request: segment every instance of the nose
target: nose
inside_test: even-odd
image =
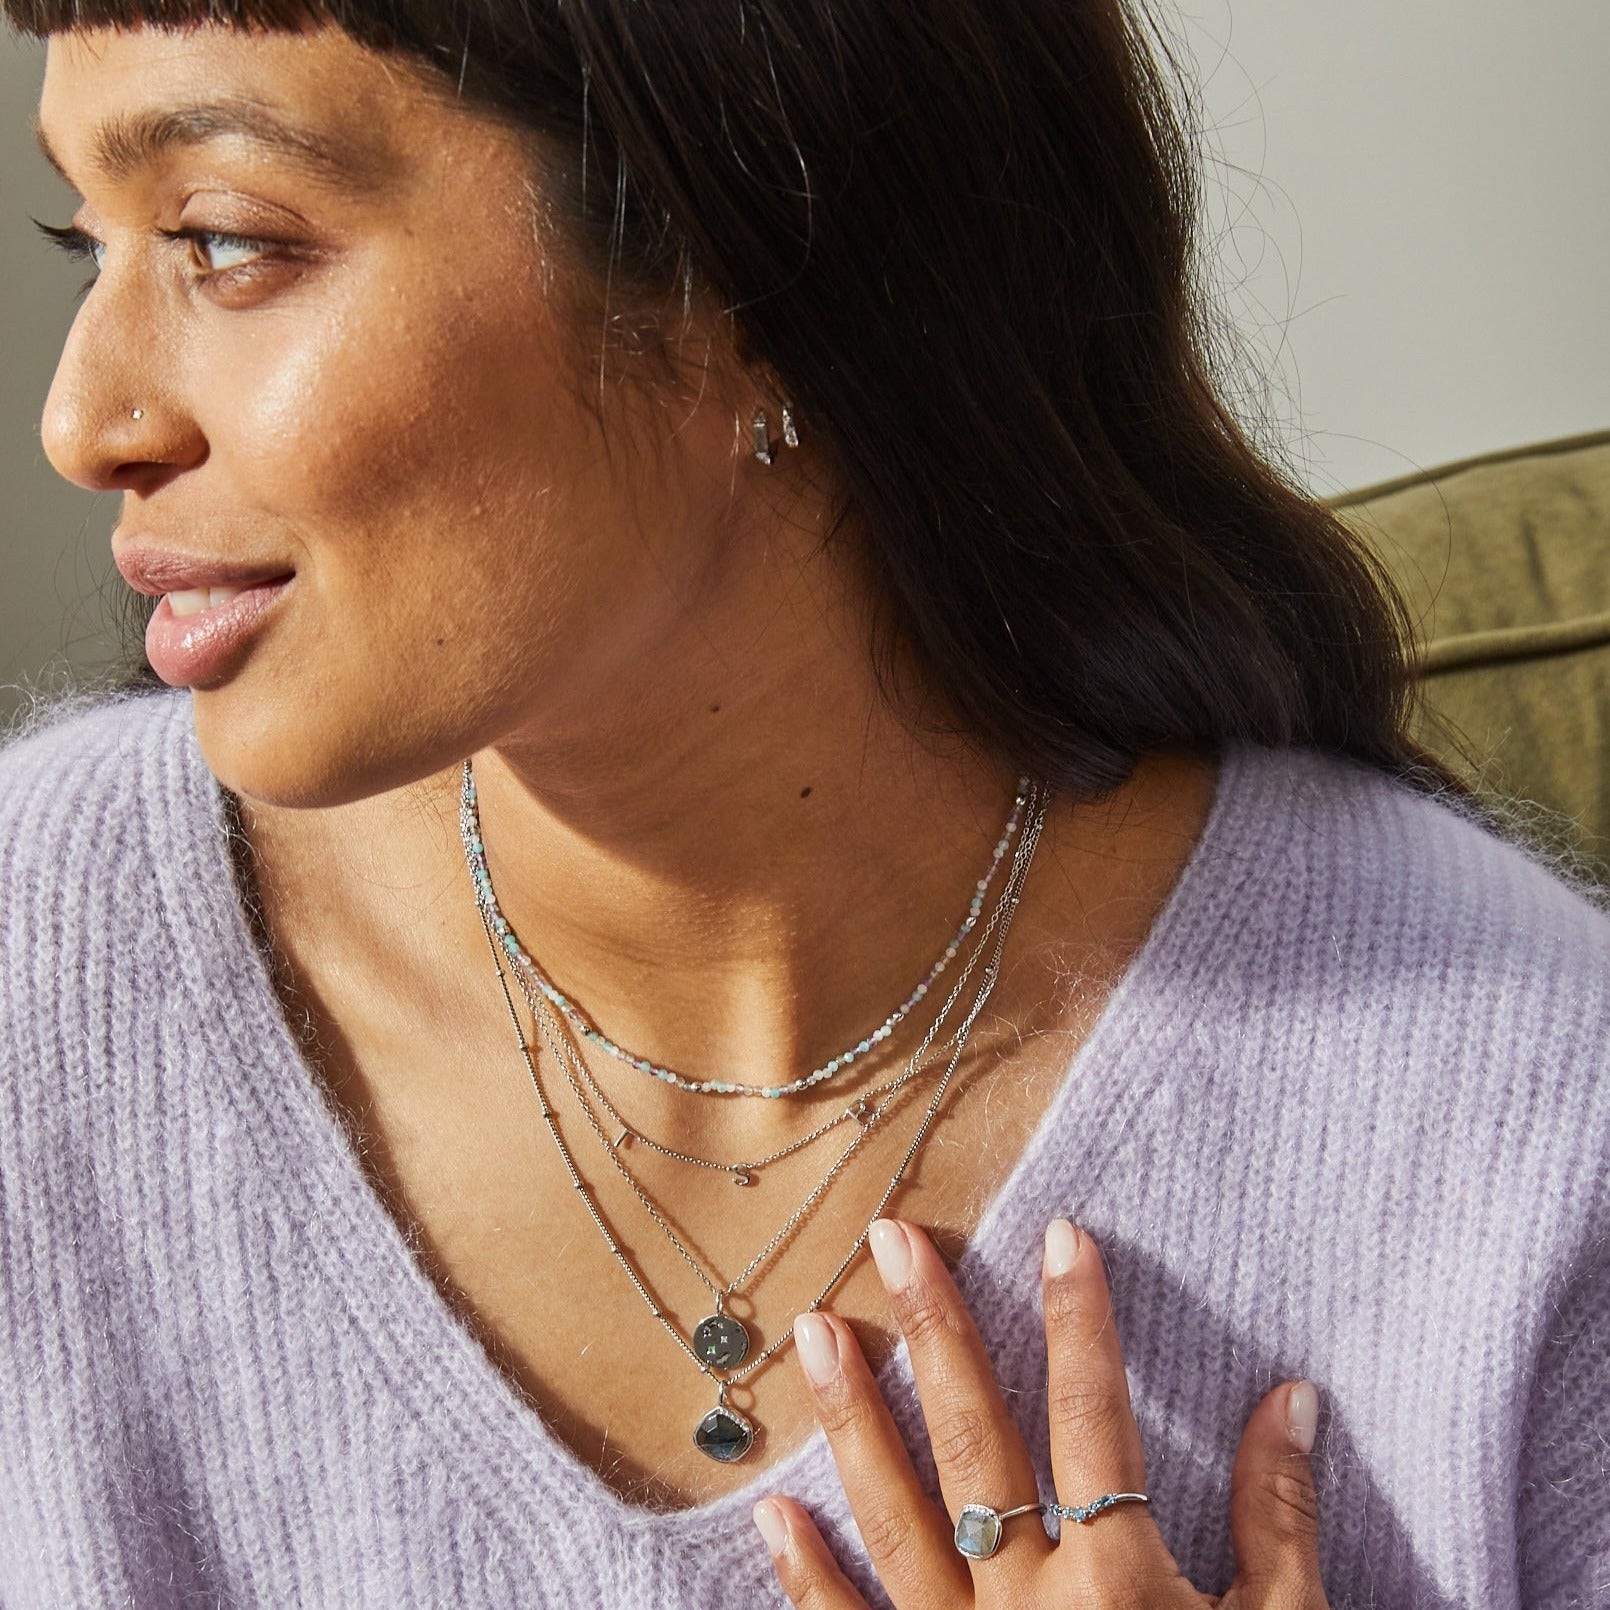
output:
[[[191,413],[177,400],[183,391],[162,355],[164,342],[126,297],[119,298],[105,276],[92,287],[67,336],[41,417],[41,440],[48,460],[62,477],[92,491],[148,491],[205,457],[205,439]]]

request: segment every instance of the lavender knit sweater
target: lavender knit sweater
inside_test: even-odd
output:
[[[1527,858],[1444,808],[1354,764],[1302,751],[1228,750],[1212,815],[1182,879],[957,1270],[1050,1493],[1037,1270],[1044,1220],[1068,1212],[1106,1247],[1158,1525],[1196,1586],[1220,1593],[1231,1579],[1227,1474],[1246,1414],[1275,1379],[1307,1374],[1321,1389],[1318,1471],[1324,1577],[1333,1606],[1610,1607],[1610,922]],[[797,1495],[880,1606],[821,1433],[732,1496],[690,1511],[656,1513],[624,1503],[547,1431],[456,1320],[372,1191],[288,1030],[233,886],[218,790],[194,743],[188,695],[159,693],[77,712],[11,745],[0,761],[0,1599],[5,1610],[199,1606],[754,1610],[783,1603],[748,1509],[766,1491]],[[903,1345],[881,1381],[933,1484]]]

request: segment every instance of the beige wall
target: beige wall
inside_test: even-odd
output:
[[[88,494],[59,480],[43,456],[38,429],[39,413],[83,275],[38,237],[28,217],[61,224],[70,216],[74,200],[36,152],[27,120],[37,101],[44,52],[37,47],[20,45],[0,32],[0,340],[0,720],[17,708],[19,681],[47,679],[65,663],[92,672],[114,657],[115,645],[105,626],[112,614],[103,595],[123,585],[108,563],[108,538],[115,516],[115,499]]]
[[[1216,145],[1231,166],[1209,168],[1223,237],[1224,280],[1242,285],[1231,301],[1244,328],[1260,327],[1289,389],[1293,445],[1315,491],[1337,492],[1498,448],[1610,427],[1610,188],[1604,172],[1610,145],[1610,4],[1594,0],[1184,0]]]
[[[1610,7],[1601,0],[1548,0],[1529,8],[1498,0],[1351,0],[1346,6],[1289,0],[1192,0],[1186,39],[1197,58],[1217,154],[1208,183],[1232,307],[1275,378],[1275,406],[1300,469],[1318,492],[1335,491],[1492,448],[1610,426],[1610,321],[1602,267],[1610,258],[1610,211],[1602,164],[1610,143],[1610,101],[1601,84],[1610,56]],[[42,70],[42,51],[0,38],[0,631],[0,719],[19,702],[14,685],[62,659],[92,669],[110,654],[104,590],[121,588],[105,559],[115,503],[61,485],[42,457],[36,422],[80,274],[36,237],[27,215],[64,222],[71,202],[35,152],[26,126]]]

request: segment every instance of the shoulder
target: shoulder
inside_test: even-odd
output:
[[[45,832],[60,832],[66,822],[82,819],[83,812],[115,808],[118,803],[130,803],[150,783],[153,760],[159,769],[176,759],[191,729],[189,696],[170,690],[71,696],[26,714],[0,740],[0,818],[13,827],[32,825]]]
[[[27,719],[0,744],[0,898],[8,907],[31,892],[65,894],[70,888],[100,881],[119,864],[151,855],[153,842],[177,825],[174,809],[198,803],[189,696],[170,691],[81,697],[59,702]]]
[[[14,1050],[18,1033],[44,1030],[70,992],[122,988],[132,961],[145,954],[166,925],[175,890],[212,834],[218,791],[195,746],[188,694],[158,692],[80,699],[56,705],[14,730],[0,749],[0,1017]]]
[[[1610,896],[1549,863],[1541,850],[1502,832],[1456,795],[1426,793],[1357,761],[1308,749],[1267,750],[1240,745],[1226,753],[1220,793],[1208,835],[1211,852],[1231,865],[1229,894],[1251,921],[1336,940],[1356,976],[1374,967],[1433,969],[1450,985],[1522,972],[1552,975],[1603,997],[1610,979]]]
[[[1356,762],[1312,751],[1239,748],[1226,751],[1218,798],[1201,842],[1176,899],[1195,907],[1193,939],[1172,952],[1196,983],[1190,1009],[1212,1045],[1202,1068],[1207,1081],[1250,1107],[1295,1100],[1324,1131],[1331,1164],[1379,1175],[1398,1193],[1439,1178],[1444,1196],[1457,1175],[1499,1207],[1498,1178],[1526,1191],[1525,1207],[1539,1233],[1574,1243],[1609,1209],[1603,1160],[1610,1152],[1610,921],[1601,896],[1556,874],[1536,851],[1491,829],[1457,799],[1433,796]]]

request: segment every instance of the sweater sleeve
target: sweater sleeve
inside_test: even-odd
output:
[[[1588,1252],[1578,1259],[1557,1306],[1539,1358],[1520,1448],[1518,1542],[1522,1605],[1528,1610],[1601,1610],[1610,1603],[1610,1233],[1601,1233]]]

